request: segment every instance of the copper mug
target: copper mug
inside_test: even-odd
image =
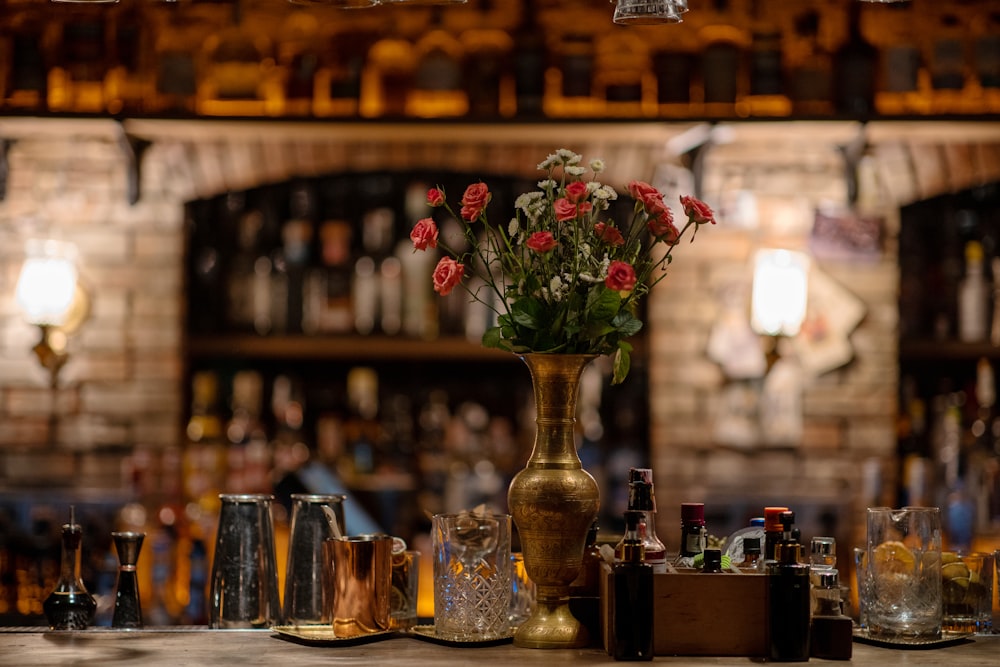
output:
[[[333,592],[331,613],[333,630],[336,637],[356,637],[386,631],[390,628],[390,602],[393,537],[382,535],[362,535],[329,539],[325,541],[326,561],[332,572],[328,572],[328,580]]]

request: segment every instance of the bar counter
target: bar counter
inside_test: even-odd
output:
[[[103,628],[77,632],[54,632],[25,628],[21,629],[0,629],[0,664],[20,667],[78,665],[109,667],[187,667],[228,665],[293,667],[322,665],[380,667],[384,665],[404,665],[408,667],[437,667],[448,664],[465,665],[476,663],[482,667],[494,665],[620,665],[600,649],[564,650],[521,649],[509,644],[469,648],[444,646],[421,639],[401,637],[351,646],[316,646],[293,643],[268,630],[234,631],[158,629],[119,632]],[[883,667],[887,665],[968,667],[995,666],[1000,658],[1000,634],[966,640],[959,644],[930,649],[893,649],[855,642],[852,664],[864,667]],[[657,657],[654,662],[680,666],[746,667],[763,660],[744,657]],[[838,664],[837,662],[812,659],[813,663]]]

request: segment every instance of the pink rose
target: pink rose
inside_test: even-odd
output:
[[[469,185],[466,190],[461,201],[461,209],[460,214],[463,219],[470,222],[477,219],[490,201],[491,195],[486,184],[480,182]]]
[[[572,220],[577,216],[577,205],[565,198],[560,198],[554,201],[554,209],[557,220],[561,222]]]
[[[710,223],[715,224],[714,214],[711,208],[707,204],[691,196],[681,195],[680,200],[686,215],[693,221],[698,224]]]
[[[541,231],[532,233],[526,243],[528,248],[538,253],[546,253],[553,249],[558,243],[554,238],[552,233],[547,231]]]
[[[586,184],[580,181],[576,181],[566,185],[565,190],[566,198],[574,204],[578,204],[584,201],[588,195],[588,188]]]
[[[464,273],[464,265],[448,257],[444,257],[438,263],[433,273],[433,280],[434,290],[442,296],[446,296],[460,283]]]
[[[610,263],[608,270],[608,274],[605,280],[605,284],[608,289],[619,291],[631,291],[634,287],[636,283],[636,277],[635,272],[632,266],[625,262],[615,260]]]
[[[655,217],[650,217],[647,222],[647,227],[651,234],[657,239],[661,239],[672,245],[677,243],[679,232],[674,224],[672,213],[668,208],[663,213]]]
[[[631,196],[642,204],[647,214],[655,216],[661,214],[666,208],[662,198],[662,194],[654,187],[647,183],[639,181],[631,181],[628,185],[628,190]]]
[[[438,229],[432,218],[423,218],[417,222],[411,232],[410,237],[416,250],[424,250],[437,247]]]
[[[612,246],[623,246],[625,242],[623,237],[618,229],[603,222],[597,222],[594,227],[595,236],[600,240]]]
[[[439,188],[430,188],[427,193],[427,204],[432,207],[439,207],[444,205],[445,201],[444,193]]]

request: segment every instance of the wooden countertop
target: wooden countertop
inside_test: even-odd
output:
[[[396,638],[353,646],[315,646],[292,643],[267,630],[229,631],[158,629],[134,631],[117,631],[101,628],[80,632],[50,632],[26,629],[0,629],[0,664],[21,667],[74,665],[90,665],[104,667],[186,667],[230,665],[295,667],[303,665],[380,667],[384,665],[404,665],[408,667],[438,667],[446,664],[513,665],[553,667],[557,665],[603,665],[618,664],[600,649],[554,650],[521,649],[508,644],[488,647],[454,648],[412,638]],[[958,645],[927,650],[906,650],[883,648],[855,642],[852,665],[882,667],[886,665],[970,667],[996,666],[1000,647],[1000,635],[971,639]],[[746,667],[761,660],[742,657],[731,658],[656,657],[655,662],[679,666]],[[838,664],[814,659],[813,663]]]

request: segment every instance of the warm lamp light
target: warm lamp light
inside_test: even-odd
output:
[[[751,327],[759,334],[771,336],[796,336],[805,320],[810,259],[802,253],[781,249],[765,249],[757,252],[755,258],[751,305]]]
[[[89,311],[89,297],[80,285],[76,266],[77,250],[74,244],[49,239],[45,240],[29,240],[26,245],[26,256],[15,289],[15,298],[27,321],[41,329],[41,339],[33,349],[41,364],[50,371],[52,387],[56,386],[58,372],[69,357],[66,349],[67,335],[75,331],[86,317]]]

